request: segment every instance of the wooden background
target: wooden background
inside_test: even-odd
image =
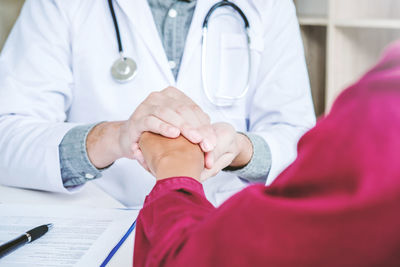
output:
[[[18,15],[24,1],[22,0],[0,0],[0,51],[6,39]]]
[[[376,63],[386,46],[396,40],[400,39],[400,0],[295,0],[304,43],[315,108],[318,116],[329,109],[334,100],[343,89],[354,82]]]

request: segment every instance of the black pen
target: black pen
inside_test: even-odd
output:
[[[41,237],[50,230],[53,226],[53,224],[48,224],[46,225],[42,225],[28,231],[22,235],[0,246],[0,258],[1,258],[17,249],[22,246],[28,243],[32,242]]]

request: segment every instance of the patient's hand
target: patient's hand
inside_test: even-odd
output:
[[[198,180],[200,179],[200,175],[204,168],[204,154],[198,145],[192,143],[185,138],[181,136],[175,139],[171,139],[155,134],[148,132],[144,132],[140,138],[139,145],[144,157],[144,159],[150,171],[158,180],[172,177],[185,176],[194,178]]]

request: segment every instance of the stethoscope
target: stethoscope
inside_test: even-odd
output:
[[[231,106],[238,100],[246,96],[249,90],[251,70],[251,53],[250,46],[251,42],[249,34],[249,29],[250,27],[249,22],[243,11],[235,4],[227,0],[223,0],[213,5],[207,13],[203,22],[202,29],[202,54],[201,67],[203,88],[207,98],[213,104],[220,107]],[[246,38],[247,38],[248,62],[248,74],[246,86],[240,94],[236,96],[218,95],[212,96],[211,92],[207,85],[206,65],[207,49],[208,23],[213,12],[217,9],[225,6],[229,6],[240,15],[244,23]],[[108,0],[109,7],[112,17],[115,29],[118,45],[119,57],[111,67],[111,75],[116,82],[123,83],[131,81],[137,73],[137,63],[131,58],[125,57],[119,27],[112,0]]]

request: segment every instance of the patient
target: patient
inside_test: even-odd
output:
[[[337,100],[328,116],[320,120],[316,127],[306,134],[299,142],[297,160],[281,174],[271,186],[256,185],[248,187],[231,198],[217,209],[205,199],[202,185],[198,182],[203,166],[203,155],[198,146],[192,144],[182,137],[172,140],[148,133],[142,135],[140,145],[149,168],[158,180],[154,188],[147,198],[138,218],[135,246],[134,266],[363,266],[400,266],[400,41],[389,49],[380,63],[353,86],[346,90]]]

